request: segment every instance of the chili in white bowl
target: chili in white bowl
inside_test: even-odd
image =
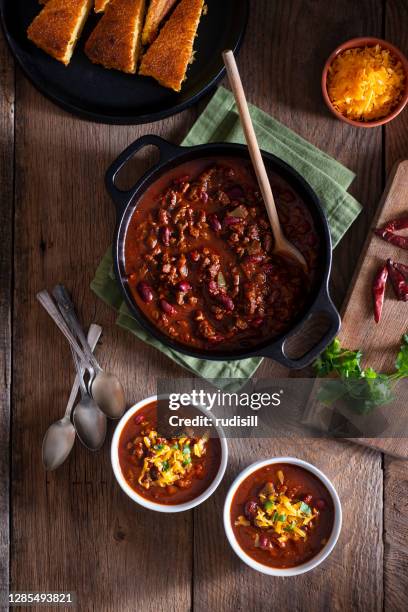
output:
[[[274,576],[293,576],[310,571],[324,561],[332,551],[338,539],[341,530],[342,518],[341,504],[337,493],[332,483],[318,468],[302,460],[290,457],[280,457],[256,462],[248,467],[236,478],[227,495],[224,507],[224,525],[227,537],[235,553],[250,567],[260,572]]]
[[[208,432],[198,433],[192,430],[162,434],[158,425],[158,396],[152,396],[139,402],[126,412],[118,424],[112,440],[111,453],[111,462],[116,479],[123,490],[131,499],[148,509],[163,512],[179,512],[191,509],[205,501],[216,490],[222,479],[227,465],[228,451],[227,443],[222,429],[214,425],[210,428],[211,436]],[[208,412],[195,405],[190,410],[208,416]]]

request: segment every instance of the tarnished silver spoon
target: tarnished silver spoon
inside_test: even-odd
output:
[[[65,412],[64,417],[52,424],[48,429],[43,439],[42,452],[42,458],[45,469],[50,471],[58,468],[68,457],[73,447],[75,440],[75,428],[71,421],[71,414],[79,389],[79,380],[77,375],[74,381]],[[87,338],[92,351],[94,350],[102,332],[102,328],[99,325],[91,324]]]
[[[68,293],[63,285],[57,285],[53,291],[53,295],[57,302],[63,316],[71,331],[76,335],[80,342],[87,361],[91,366],[91,373],[90,391],[94,399],[103,412],[111,419],[119,419],[124,414],[126,407],[126,401],[123,388],[119,380],[116,375],[104,371],[101,367],[90,349],[76,314],[75,309]]]
[[[101,410],[96,402],[90,395],[84,381],[84,369],[76,353],[72,350],[73,359],[77,372],[81,396],[81,400],[75,407],[73,414],[73,420],[76,432],[80,440],[89,450],[96,451],[100,449],[103,445],[106,437],[107,425],[107,420],[105,415]]]

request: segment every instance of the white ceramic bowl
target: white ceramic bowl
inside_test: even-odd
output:
[[[294,576],[307,572],[313,569],[325,560],[331,553],[338,539],[341,530],[342,520],[342,513],[341,506],[338,494],[330,480],[317,468],[313,465],[309,463],[299,459],[291,457],[279,457],[258,461],[252,464],[240,473],[231,486],[226,497],[224,508],[224,526],[227,537],[231,546],[240,559],[252,568],[260,572],[273,576],[285,577]],[[291,568],[276,568],[264,565],[256,561],[245,552],[236,540],[231,524],[230,512],[232,501],[237,490],[241,483],[252,473],[263,467],[279,463],[286,463],[300,466],[315,475],[325,486],[329,492],[332,498],[334,506],[334,522],[332,531],[328,541],[322,550],[314,557],[305,563]]]
[[[129,485],[123,475],[120,465],[118,452],[120,436],[125,426],[129,419],[147,405],[158,400],[157,395],[154,395],[138,402],[123,415],[116,428],[113,437],[111,447],[111,460],[114,473],[119,484],[125,493],[134,501],[148,509],[160,512],[171,513],[180,512],[192,509],[202,503],[214,493],[223,478],[227,464],[228,454],[228,448],[226,439],[220,427],[214,426],[217,431],[220,440],[221,448],[221,459],[218,471],[214,479],[206,490],[202,494],[190,501],[180,504],[171,504],[167,505],[153,502],[140,495],[133,489]],[[198,406],[194,406],[197,410],[203,413],[207,416],[211,417],[211,413]]]

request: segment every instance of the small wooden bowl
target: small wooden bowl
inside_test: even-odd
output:
[[[408,101],[408,60],[402,52],[394,46],[385,40],[373,37],[362,37],[352,39],[337,47],[329,57],[326,62],[323,70],[321,83],[323,96],[326,104],[332,113],[339,119],[349,124],[357,127],[370,128],[383,125],[394,119],[405,107]],[[380,119],[366,122],[353,120],[348,118],[334,108],[329,96],[327,89],[327,80],[329,68],[337,56],[348,49],[358,48],[378,45],[382,48],[390,51],[401,62],[405,75],[405,91],[400,101],[390,114]]]

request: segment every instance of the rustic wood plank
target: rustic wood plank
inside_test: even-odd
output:
[[[385,606],[386,612],[391,612],[408,609],[408,554],[406,545],[408,534],[407,509],[408,505],[408,492],[407,463],[385,458],[384,502],[385,506],[384,519],[384,540],[385,544],[384,571],[384,584]],[[386,127],[385,134],[385,155],[387,173],[397,161],[408,157],[408,113],[406,109],[402,114]],[[386,7],[385,37],[401,49],[408,56],[408,32],[406,26],[408,18],[408,6],[404,0],[387,0]]]
[[[231,440],[231,458],[226,478],[220,491],[201,508],[195,510],[194,607],[198,612],[208,609],[225,610],[341,610],[381,610],[383,603],[382,476],[381,455],[344,441],[284,440]],[[351,192],[364,204],[364,211],[335,252],[332,281],[336,302],[340,306],[354,269],[356,257],[364,241],[382,189],[381,132],[374,130],[357,130],[332,118],[325,107],[320,94],[320,75],[325,59],[339,43],[358,34],[381,34],[382,6],[380,1],[370,0],[359,4],[350,1],[332,4],[329,12],[324,1],[304,2],[300,0],[268,2],[260,0],[251,4],[251,18],[239,65],[249,99],[355,171],[357,176]],[[229,548],[220,521],[223,501],[228,485],[239,471],[254,460],[277,455],[299,456],[317,464],[333,479],[342,500],[344,513],[344,526],[338,546],[327,563],[306,576],[285,580],[268,579],[243,565]],[[286,376],[285,370],[266,360],[257,374],[261,377]],[[357,512],[357,499],[373,495],[376,502],[365,513]],[[368,529],[372,541],[365,537]],[[252,77],[256,65],[256,78]]]
[[[339,307],[346,293],[355,264],[355,259],[363,244],[382,191],[382,139],[380,130],[365,130],[352,127],[334,118],[325,106],[320,87],[321,74],[325,61],[334,48],[351,37],[365,35],[382,36],[382,0],[367,0],[358,3],[349,0],[333,3],[330,8],[321,0],[304,2],[298,0],[294,2],[259,0],[251,6],[251,19],[244,45],[244,51],[239,58],[239,67],[242,72],[248,99],[353,170],[357,174],[350,191],[363,204],[363,211],[334,252],[332,283],[332,294]]]
[[[19,189],[17,202],[16,247],[17,260],[16,315],[21,322],[17,328],[14,453],[15,498],[13,588],[72,588],[78,590],[81,608],[103,610],[144,608],[187,610],[190,604],[191,521],[189,515],[166,521],[166,549],[159,536],[154,518],[134,508],[118,490],[112,479],[107,453],[92,457],[78,447],[72,459],[58,474],[43,476],[38,449],[46,426],[61,413],[71,378],[68,352],[59,336],[34,301],[34,291],[63,279],[72,288],[84,320],[96,319],[107,329],[102,360],[123,367],[128,396],[137,399],[154,390],[154,376],[179,375],[181,371],[153,350],[112,327],[113,315],[90,295],[88,285],[95,266],[110,239],[113,213],[100,182],[106,165],[132,139],[150,128],[109,128],[75,121],[38,96],[26,82],[19,78],[22,108],[18,118]],[[338,269],[333,278],[338,302],[344,294],[362,238],[365,234],[381,187],[381,152],[380,131],[358,132],[329,119],[319,98],[317,65],[339,41],[361,32],[380,33],[381,4],[373,1],[355,7],[351,1],[328,12],[322,2],[269,3],[265,0],[252,7],[251,25],[241,57],[248,77],[259,68],[250,98],[323,148],[359,172],[354,192],[367,206],[366,213],[337,252]],[[258,610],[276,608],[380,609],[382,605],[381,542],[381,503],[359,520],[353,530],[343,531],[341,543],[328,564],[311,574],[311,582],[300,578],[291,590],[286,581],[266,580],[243,567],[229,550],[219,521],[223,498],[222,490],[195,513],[195,607],[200,610],[209,605],[221,610],[248,608]],[[315,442],[300,446],[295,442],[289,450],[317,463],[332,476],[344,501],[347,517],[351,519],[354,497],[369,490],[381,500],[381,468],[378,454],[346,444]],[[231,467],[235,472],[255,458],[288,450],[289,444],[267,440],[248,443],[246,454],[233,448]],[[187,129],[194,114],[188,113],[151,128],[177,140]],[[310,30],[324,37],[323,46],[309,45]],[[264,376],[281,371],[266,363],[261,372]],[[374,543],[361,538],[367,528],[374,534]],[[296,48],[285,45],[289,35],[293,38],[297,34]],[[357,474],[368,489],[354,482]],[[363,547],[355,554],[355,544],[361,540]],[[298,79],[302,86],[293,89],[293,79]],[[140,573],[141,564],[154,570]],[[343,567],[354,567],[346,576]],[[299,50],[307,52],[299,62]],[[294,590],[304,595],[294,599]],[[163,553],[171,548],[171,559]],[[224,491],[233,474],[230,470]],[[320,27],[322,10],[326,19]],[[59,551],[57,563],[52,551]]]
[[[342,346],[362,350],[364,367],[370,366],[380,372],[392,372],[395,367],[395,358],[401,343],[401,337],[407,330],[406,303],[396,300],[392,288],[388,286],[381,321],[376,325],[374,321],[371,288],[376,272],[385,262],[388,257],[399,261],[401,257],[401,250],[379,239],[371,231],[367,237],[342,309],[342,325],[339,335]],[[377,437],[354,438],[356,442],[370,446],[378,450],[399,458],[408,459],[408,439],[401,437],[406,428],[406,398],[404,394],[398,394],[396,402],[376,409],[377,424],[383,422]],[[390,219],[401,217],[406,210],[406,199],[408,192],[408,159],[396,163],[390,175],[372,225],[381,227]],[[359,430],[367,433],[367,415],[360,415],[339,405],[338,410]],[[318,420],[322,405],[315,399],[310,408]],[[370,420],[368,424],[372,426],[373,416]]]
[[[14,589],[73,590],[77,592],[80,610],[134,610],[136,606],[148,610],[174,609],[185,610],[190,608],[192,548],[192,514],[161,518],[158,530],[156,514],[145,512],[127,499],[115,482],[109,459],[109,440],[101,453],[93,455],[77,445],[71,458],[57,473],[45,474],[41,464],[41,440],[48,425],[62,415],[73,374],[68,347],[49,318],[35,301],[36,291],[62,280],[72,292],[80,314],[85,322],[97,321],[104,327],[103,350],[99,349],[101,362],[120,372],[130,403],[154,393],[156,377],[180,375],[181,370],[160,354],[114,326],[115,315],[94,297],[89,288],[96,266],[111,241],[114,225],[114,209],[105,191],[103,180],[105,170],[113,158],[134,139],[144,133],[155,132],[177,141],[182,138],[194,119],[193,110],[159,124],[136,127],[117,127],[87,123],[69,116],[38,94],[22,75],[18,73],[17,86],[19,105],[16,120],[16,161],[17,167],[15,241],[15,313],[13,467],[13,550],[12,581]],[[140,160],[139,171],[146,161]]]
[[[10,487],[9,476],[10,472],[9,455],[11,388],[11,367],[12,345],[11,313],[12,297],[12,252],[14,201],[13,184],[14,162],[14,106],[15,102],[14,77],[14,68],[4,39],[1,35],[0,40],[0,183],[1,187],[0,198],[0,317],[1,324],[0,331],[0,369],[2,381],[0,389],[0,476],[0,607],[2,603],[2,596],[7,593],[9,584],[9,499]]]
[[[408,603],[408,556],[407,549],[408,525],[408,489],[407,462],[395,460],[385,457],[384,513],[384,529],[385,561],[384,573],[385,607],[385,612],[399,612],[407,609]]]
[[[207,610],[250,610],[256,612],[291,610],[298,612],[314,610],[362,610],[382,611],[382,496],[381,455],[371,450],[348,443],[329,441],[257,439],[229,440],[230,457],[228,471],[220,489],[209,501],[195,511],[194,609],[200,612]],[[271,456],[287,456],[298,457],[314,463],[328,475],[337,489],[342,503],[344,524],[337,546],[325,563],[306,575],[288,579],[274,579],[255,572],[240,561],[227,542],[221,520],[224,500],[229,486],[239,471],[254,461]],[[376,501],[375,508],[367,512],[357,512],[357,501],[359,496],[368,492]]]

